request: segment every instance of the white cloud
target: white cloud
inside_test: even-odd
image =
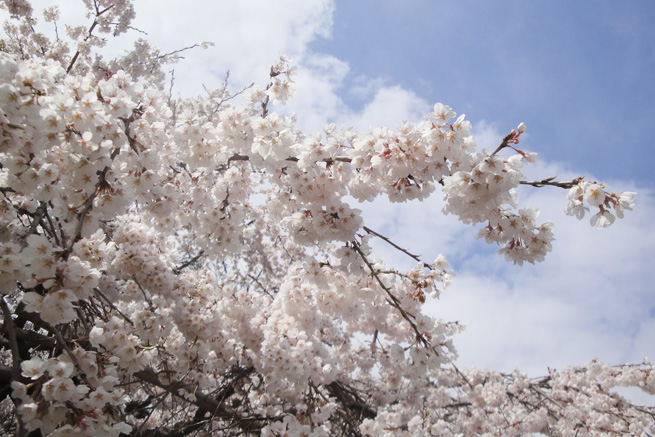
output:
[[[351,79],[349,82],[349,95],[359,100],[367,100],[372,98],[378,90],[384,87],[388,82],[382,78],[372,78],[361,75]]]
[[[373,125],[394,125],[403,120],[418,120],[431,106],[412,92],[397,86],[388,86],[379,78],[357,78],[350,86],[346,81],[350,67],[344,62],[330,55],[311,51],[308,46],[316,38],[329,37],[332,27],[333,2],[328,0],[288,0],[281,2],[256,1],[240,2],[188,0],[184,2],[163,2],[159,0],[144,0],[138,3],[136,26],[148,30],[150,39],[165,50],[171,50],[200,41],[212,41],[217,45],[207,50],[195,50],[187,53],[188,59],[174,66],[176,71],[176,88],[183,93],[200,92],[202,82],[209,87],[219,86],[227,70],[231,70],[231,80],[239,87],[254,81],[262,85],[266,84],[269,67],[279,54],[287,54],[298,67],[298,74],[296,78],[297,93],[287,107],[278,109],[297,113],[299,126],[308,131],[318,131],[323,123],[330,122],[363,128]],[[372,98],[360,111],[352,110],[343,100],[342,95]]]
[[[473,129],[471,133],[475,138],[479,150],[485,149],[491,152],[501,143],[503,136],[510,132],[504,134],[499,131],[498,126],[485,120],[481,120],[479,121],[475,121],[473,125]]]
[[[340,123],[362,129],[367,129],[372,126],[383,126],[396,127],[401,121],[419,121],[423,115],[430,111],[430,106],[427,101],[417,95],[413,92],[396,85],[378,89],[372,101],[367,104],[360,113],[347,114],[343,115],[338,119]]]
[[[332,56],[322,54],[308,53],[299,68],[296,80],[296,94],[286,107],[281,109],[295,112],[297,116],[298,126],[306,132],[319,131],[324,124],[334,121],[338,115],[349,111],[339,95],[349,71],[349,67],[346,63]]]
[[[334,5],[333,0],[282,0],[274,2],[263,0],[251,0],[240,2],[221,0],[212,1],[194,0],[177,1],[169,0],[140,0],[135,2],[136,17],[132,24],[135,29],[115,39],[110,37],[102,51],[106,57],[118,56],[131,47],[134,39],[143,38],[166,53],[181,49],[205,41],[215,43],[214,47],[206,50],[196,49],[185,52],[183,61],[173,66],[176,72],[176,90],[186,96],[203,93],[202,83],[211,89],[220,86],[226,72],[230,69],[233,83],[238,88],[255,81],[266,85],[270,66],[280,54],[285,54],[301,62],[305,57],[309,43],[320,37],[327,38],[331,34]],[[84,16],[85,10],[80,2],[57,2],[51,0],[33,0],[35,14],[39,19],[41,9],[54,3],[58,3],[60,11],[59,33],[63,35],[65,24],[90,26],[92,19]],[[46,22],[39,30],[54,35],[54,27]]]
[[[232,71],[232,77],[242,85],[254,81],[266,83],[269,67],[280,53],[299,60],[303,58],[310,42],[319,36],[326,37],[331,33],[333,2],[329,0],[309,0],[305,1],[289,0],[274,2],[263,0],[251,0],[246,2],[189,0],[181,1],[142,0],[136,3],[137,13],[136,26],[148,31],[149,38],[164,50],[173,50],[201,41],[212,41],[216,46],[204,52],[197,51],[188,55],[192,61],[176,65],[177,76],[188,82],[180,86],[186,91],[200,92],[199,84],[204,82],[211,87],[219,86],[224,74],[228,69]]]

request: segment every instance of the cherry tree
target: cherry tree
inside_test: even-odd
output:
[[[231,91],[228,84],[201,97],[172,99],[164,68],[179,59],[179,52],[164,53],[140,39],[124,56],[110,60],[101,55],[105,39],[126,33],[135,14],[131,0],[82,0],[90,23],[58,28],[55,39],[40,32],[41,21],[57,25],[56,6],[37,14],[28,0],[3,0],[7,16],[0,51],[0,283],[2,318],[0,386],[4,431],[17,435],[179,436],[190,435],[426,435],[445,436],[545,434],[563,436],[612,435],[654,435],[655,408],[635,405],[612,390],[623,385],[655,394],[655,370],[650,362],[614,366],[595,362],[533,378],[521,373],[458,368],[452,343],[460,325],[432,317],[422,309],[426,299],[438,297],[454,275],[444,255],[426,261],[366,225],[348,198],[366,202],[385,195],[392,203],[443,195],[444,211],[471,225],[509,261],[519,265],[544,260],[553,242],[553,225],[538,222],[538,210],[520,206],[515,189],[521,184],[568,190],[567,213],[581,219],[590,214],[592,226],[607,227],[634,205],[634,192],[612,193],[602,183],[580,179],[525,181],[521,168],[537,156],[518,147],[524,124],[509,132],[494,151],[478,150],[467,120],[439,102],[420,122],[363,131],[327,124],[321,133],[302,133],[291,116],[274,111],[294,95],[294,66],[283,56],[271,63],[269,83]],[[370,239],[380,239],[416,262],[407,272],[383,264],[370,249]]]

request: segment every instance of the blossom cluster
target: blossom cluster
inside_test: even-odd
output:
[[[363,435],[425,435],[440,436],[485,435],[501,434],[505,436],[518,436],[540,434],[563,436],[630,435],[645,436],[650,435],[655,427],[652,417],[626,414],[621,411],[623,399],[610,389],[621,386],[640,386],[650,393],[655,393],[654,378],[649,364],[614,367],[593,361],[584,367],[572,367],[560,372],[552,370],[547,377],[533,379],[517,371],[511,374],[501,374],[489,371],[473,370],[462,372],[467,382],[465,386],[457,387],[464,392],[458,399],[463,408],[453,409],[449,383],[453,379],[452,375],[441,377],[441,387],[430,389],[426,395],[430,400],[431,409],[411,411],[392,406],[380,411],[375,419],[365,419],[359,428]]]
[[[638,408],[609,391],[620,384],[653,391],[655,374],[651,363],[618,368],[596,364],[567,370],[534,382],[523,375],[456,369],[453,338],[462,327],[426,314],[425,303],[439,296],[454,276],[443,254],[429,264],[365,225],[349,197],[364,202],[383,196],[396,203],[428,198],[439,188],[445,199],[444,213],[457,215],[464,223],[483,226],[478,236],[501,246],[501,254],[514,263],[541,261],[551,248],[553,225],[537,222],[538,211],[519,205],[516,189],[522,181],[522,165],[537,156],[516,148],[524,123],[508,135],[496,152],[477,151],[469,120],[440,103],[419,122],[363,131],[326,125],[321,133],[306,134],[297,129],[295,116],[271,110],[292,97],[295,69],[283,55],[271,66],[268,85],[244,90],[239,104],[226,85],[202,98],[172,100],[164,90],[162,64],[176,60],[141,41],[123,58],[106,60],[97,52],[105,42],[94,33],[125,33],[134,14],[131,0],[84,1],[94,26],[68,27],[68,39],[50,43],[38,32],[29,1],[4,2],[12,17],[6,29],[10,38],[0,52],[0,288],[7,352],[18,432],[38,430],[44,435],[118,435],[138,428],[143,435],[167,431],[275,435],[472,435],[486,432],[505,435],[628,432],[652,427],[653,409]],[[600,209],[591,224],[605,226],[634,206],[634,193],[610,194],[599,184],[579,180],[569,193],[569,212],[581,218],[588,205]],[[374,258],[370,239],[380,238],[416,261],[410,271],[399,271]],[[50,8],[43,18],[57,22],[57,9]]]
[[[568,194],[569,203],[566,208],[566,213],[581,220],[590,207],[585,206],[585,202],[591,207],[598,208],[598,212],[591,217],[590,221],[592,225],[598,228],[604,228],[610,225],[614,222],[616,217],[623,218],[624,211],[633,209],[635,202],[635,192],[609,193],[604,190],[605,186],[599,183],[580,180],[576,185],[571,188]]]
[[[12,382],[13,396],[21,401],[18,410],[28,431],[39,430],[43,433],[59,436],[70,435],[91,435],[118,436],[122,433],[129,433],[133,427],[125,423],[116,422],[108,412],[117,410],[129,400],[124,394],[124,390],[117,387],[119,379],[114,362],[103,363],[97,354],[77,348],[69,355],[63,355],[46,359],[36,356],[21,363],[22,376],[26,379],[27,384],[16,381]],[[37,384],[39,388],[37,391],[29,389]],[[84,378],[84,383],[79,382],[80,378]]]

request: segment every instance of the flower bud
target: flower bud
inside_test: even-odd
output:
[[[524,132],[526,130],[526,126],[525,123],[522,122],[518,125],[517,129],[519,133],[519,134]]]

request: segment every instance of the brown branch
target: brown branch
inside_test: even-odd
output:
[[[247,277],[251,279],[258,287],[262,289],[262,291],[272,299],[274,299],[274,295],[270,293],[258,279],[262,272],[260,272],[257,276],[251,275],[253,274],[248,274]]]
[[[180,266],[173,269],[173,273],[176,275],[179,275],[183,269],[198,261],[204,254],[204,250],[201,250],[199,253],[192,258],[180,265]]]
[[[514,132],[507,134],[503,139],[501,143],[490,155],[490,156],[494,156],[495,155],[503,149],[510,146],[510,141],[513,137],[514,136]]]
[[[244,368],[237,376],[220,391],[215,397],[204,394],[196,390],[194,386],[185,383],[181,381],[176,381],[168,384],[161,381],[155,372],[150,369],[139,371],[134,374],[137,379],[165,390],[188,403],[196,406],[201,410],[208,413],[212,416],[230,423],[232,426],[240,428],[247,433],[259,431],[266,423],[281,419],[281,417],[264,417],[258,416],[244,417],[235,411],[228,410],[224,405],[224,401],[234,393],[234,384],[239,380],[254,371],[254,368]],[[188,400],[181,392],[182,389],[194,394],[196,400]]]
[[[56,345],[56,339],[33,331],[19,328],[15,328],[17,339],[31,347],[40,346],[46,349],[53,349]]]
[[[396,249],[407,255],[418,262],[422,263],[424,267],[429,268],[427,269],[433,270],[433,266],[429,264],[422,261],[419,256],[411,253],[406,249],[399,246],[392,241],[388,238],[369,228],[365,226],[362,228],[368,233],[382,239],[384,241],[389,244]]]
[[[148,296],[145,290],[141,285],[138,280],[137,281],[135,274],[134,276],[133,274],[132,279],[136,284],[142,293],[145,301],[146,301],[149,307],[150,312],[155,313],[156,309],[153,304],[151,300]]]
[[[401,315],[410,325],[416,335],[416,340],[425,347],[433,351],[438,356],[440,355],[423,334],[419,330],[417,324],[411,319],[415,319],[415,316],[407,312],[402,306],[399,300],[384,283],[379,276],[380,272],[375,269],[361,249],[356,241],[352,241],[353,248],[362,259],[379,285],[384,290],[388,297],[387,301],[390,305],[398,310]]]
[[[19,348],[17,338],[16,328],[9,308],[3,296],[0,300],[0,307],[2,311],[4,320],[3,325],[3,330],[7,333],[12,353],[12,362],[13,366],[12,371],[12,376],[15,381],[20,381],[21,377],[21,361]]]
[[[62,259],[66,260],[68,256],[72,251],[74,244],[81,239],[83,225],[86,217],[89,213],[93,207],[93,203],[99,191],[98,183],[95,188],[94,192],[88,197],[84,204],[82,211],[78,215],[78,221],[72,239],[71,239],[69,247],[65,249],[62,253]]]
[[[358,416],[370,419],[374,419],[377,415],[376,410],[365,402],[354,389],[338,381],[334,381],[326,386],[331,396],[332,396],[338,399],[345,409],[350,410],[358,415]]]
[[[206,43],[195,43],[195,44],[163,54],[159,55],[157,55],[154,59],[155,61],[160,60],[165,60],[165,58],[172,57],[173,55],[177,55],[182,52],[190,50],[194,48],[199,47],[205,44]],[[178,59],[185,59],[181,56],[174,56]],[[210,44],[211,46],[211,43],[207,43]]]
[[[84,42],[88,41],[88,40],[92,35],[93,30],[94,30],[98,23],[97,18],[99,17],[115,6],[113,4],[104,9],[105,10],[100,11],[96,9],[96,16],[94,20],[87,33],[87,35],[84,39]],[[66,70],[66,73],[69,74],[78,58],[80,54],[79,48],[74,55]]]
[[[570,189],[578,185],[583,179],[583,177],[579,177],[574,179],[570,181],[565,181],[561,182],[559,181],[555,181],[556,176],[548,178],[539,181],[520,181],[519,183],[523,185],[528,185],[536,187],[553,186],[566,189]]]
[[[316,162],[323,162],[329,165],[331,165],[337,162],[341,162],[348,163],[352,162],[352,158],[340,156],[338,157],[330,158],[326,158]],[[228,160],[228,165],[234,161],[249,161],[250,157],[247,155],[233,154]],[[300,158],[294,157],[287,157],[284,161],[294,162],[298,162]]]
[[[49,225],[50,229],[49,233],[54,239],[57,246],[62,246],[62,244],[60,241],[58,236],[53,222],[52,219],[46,209],[46,213],[45,216]],[[45,227],[44,230],[45,228],[47,232],[47,230]]]
[[[36,229],[42,222],[44,216],[45,216],[47,209],[47,205],[45,202],[41,201],[34,214],[32,217],[32,222],[30,226],[26,235],[27,236],[31,235],[36,233]],[[24,243],[27,244],[27,242]]]
[[[98,181],[92,194],[88,197],[84,203],[83,208],[78,214],[78,221],[72,238],[69,245],[62,253],[61,258],[66,260],[72,251],[74,244],[81,239],[84,222],[87,216],[93,208],[93,203],[97,196],[105,190],[111,188],[106,179],[106,176],[110,168],[109,166],[105,166],[103,170],[98,172]],[[132,144],[136,142],[129,134],[130,123],[135,119],[134,115],[138,113],[138,109],[135,109],[129,119],[121,119],[124,123],[125,127],[124,131],[128,139],[129,144],[136,151],[135,146]],[[110,154],[110,160],[113,161],[120,152],[120,147],[115,147]]]
[[[134,326],[134,323],[115,306],[97,287],[93,289],[110,307],[112,309],[118,313],[119,315],[131,325]]]
[[[87,379],[86,374],[79,363],[76,357],[68,345],[66,340],[65,340],[60,332],[55,328],[54,332],[57,339],[59,341],[79,373],[80,378],[82,379],[87,386],[91,386]]]
[[[225,97],[221,97],[220,101],[217,102],[212,110],[206,115],[210,118],[213,118],[215,114],[219,111],[223,104],[241,95],[251,88],[256,84],[254,82],[249,85],[245,86],[239,91],[233,94],[230,94]],[[228,69],[223,85],[220,92],[222,95],[228,92],[228,84],[230,73]],[[208,90],[203,86],[211,100],[212,93]],[[170,103],[170,97],[169,100]]]
[[[261,104],[262,110],[262,118],[265,118],[268,114],[268,104],[270,100],[269,96],[267,95],[265,99]],[[270,86],[270,84],[266,89],[268,90]]]
[[[51,334],[56,336],[56,331],[54,327],[41,319],[38,313],[26,312],[24,303],[20,303],[16,309],[15,313],[16,313],[18,317],[23,319],[32,323],[36,329],[42,329],[47,331]]]
[[[10,345],[12,352],[12,379],[15,381],[21,381],[21,361],[20,352],[17,339],[16,327],[12,318],[11,312],[3,296],[0,300],[0,306],[4,317],[3,327],[9,338]],[[20,437],[24,436],[26,432],[21,416],[17,414],[16,419],[17,423],[16,436]],[[14,399],[15,406],[18,407],[21,403],[20,399]]]

